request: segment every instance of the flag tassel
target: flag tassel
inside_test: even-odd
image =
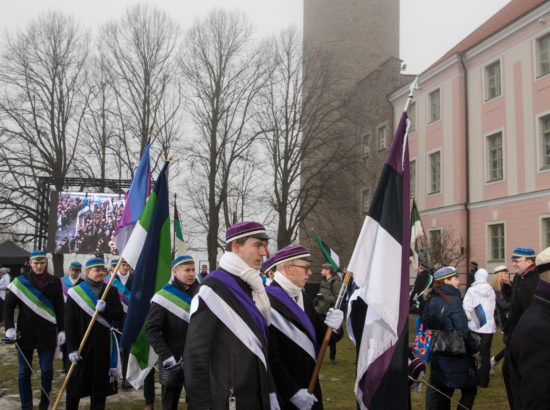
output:
[[[328,327],[325,333],[324,339],[319,352],[316,363],[308,388],[308,393],[313,394],[315,387],[320,371],[321,366],[323,361],[326,350],[330,341],[331,335],[333,329],[330,327]],[[345,274],[342,285],[339,292],[334,308],[336,309],[340,309],[343,299],[343,298],[352,275],[350,271],[345,270]]]
[[[70,369],[69,369],[59,392],[57,396],[54,404],[51,410],[56,410],[70,378],[75,368],[75,364],[71,363]],[[80,344],[79,348],[77,352],[79,356],[80,355],[91,332],[92,328],[95,323],[97,316],[99,312],[96,309],[91,319],[87,329]],[[111,287],[114,280],[117,276],[120,266],[123,261],[123,259],[121,255],[102,296],[100,300],[105,301],[107,295]]]

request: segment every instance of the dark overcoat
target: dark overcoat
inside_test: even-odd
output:
[[[117,393],[117,382],[111,383],[109,380],[111,332],[102,324],[96,321],[94,324],[81,354],[82,358],[77,364],[67,386],[67,393],[69,397],[80,398],[89,396],[104,397]],[[69,295],[66,305],[65,320],[67,352],[77,351],[90,322],[91,318]],[[100,315],[110,323],[121,319],[123,314],[122,306],[116,289],[111,286],[105,300],[106,308]],[[106,287],[104,283],[99,297],[100,299]]]
[[[509,344],[510,356],[510,380],[512,388],[514,409],[545,409],[550,408],[550,294],[537,290],[531,304],[521,317],[514,331]]]
[[[315,367],[316,361],[292,340],[273,325],[269,326],[269,360],[278,394],[281,410],[297,408],[289,400],[299,389],[308,388]],[[317,345],[317,352],[321,345],[327,328],[320,316],[315,310],[309,298],[304,293],[304,311],[309,318],[315,330]],[[307,329],[276,297],[268,293],[272,307],[278,311],[283,317],[307,334]],[[321,387],[317,378],[314,394],[318,400],[313,409],[323,409]],[[274,280],[270,286],[281,286]]]
[[[430,358],[431,362],[431,381],[436,387],[439,386],[451,388],[470,388],[475,386],[478,382],[477,372],[475,371],[473,359],[471,355],[479,350],[478,345],[472,335],[467,323],[468,321],[462,306],[459,290],[448,284],[444,284],[441,289],[446,296],[450,299],[450,304],[440,295],[434,292],[423,318],[426,328],[431,329],[437,329],[447,331],[457,330],[462,331],[465,341],[467,354],[458,356],[449,356],[432,353]]]
[[[227,409],[229,396],[232,393],[236,401],[236,408],[245,410],[254,409],[270,409],[269,394],[275,390],[270,371],[254,353],[246,347],[240,339],[211,311],[203,300],[199,297],[197,311],[192,314],[188,330],[184,354],[184,370],[188,405],[188,409]],[[241,316],[251,329],[255,329],[255,334],[259,335],[259,331],[243,306],[226,286],[218,279],[213,277],[214,271],[208,275],[201,285],[209,287],[229,305],[234,312]],[[252,298],[251,289],[248,284],[238,277],[222,270],[217,269],[232,276],[248,297]],[[265,346],[266,361],[267,365],[267,346]]]
[[[18,344],[21,349],[46,349],[51,350],[56,348],[57,344],[57,331],[64,331],[64,301],[62,287],[59,278],[53,276],[47,273],[43,273],[48,276],[46,283],[40,291],[52,303],[56,317],[57,325],[50,322],[35,313],[12,292],[7,294],[4,306],[4,313],[5,329],[15,328],[14,317],[16,306],[19,310],[17,320],[17,330],[20,335]],[[38,286],[32,276],[32,272],[30,270],[22,275],[38,290]]]

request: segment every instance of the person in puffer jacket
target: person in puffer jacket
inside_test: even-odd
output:
[[[494,315],[496,303],[496,295],[493,288],[488,282],[488,270],[481,268],[476,271],[475,276],[475,280],[471,287],[466,292],[463,302],[463,307],[469,320],[468,325],[469,329],[480,338],[480,358],[481,366],[479,370],[480,387],[488,387],[491,367],[490,362],[490,350],[494,333],[496,332],[496,324]]]

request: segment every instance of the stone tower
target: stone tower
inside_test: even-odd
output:
[[[393,136],[393,109],[388,100],[388,95],[408,81],[407,76],[400,75],[401,63],[399,59],[399,0],[304,0],[304,53],[318,50],[330,59],[337,74],[336,81],[343,103],[341,127],[334,138],[349,148],[352,155],[342,161],[350,163],[344,172],[337,172],[334,176],[338,190],[324,194],[314,212],[308,216],[300,231],[300,242],[311,249],[314,259],[314,272],[318,272],[324,259],[311,234],[311,228],[334,250],[339,254],[341,267],[345,267],[349,260],[366,214],[365,207],[366,198],[371,200]],[[383,147],[378,146],[377,135],[385,125],[388,143]],[[317,153],[315,160],[323,160],[323,156],[331,153]],[[373,146],[365,149],[365,141]]]

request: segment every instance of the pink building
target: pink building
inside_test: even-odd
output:
[[[506,264],[511,268],[510,259],[513,249],[522,246],[533,248],[537,253],[550,245],[550,0],[513,0],[419,76],[419,86],[409,112],[411,123],[409,138],[411,163],[411,190],[415,195],[424,228],[430,242],[450,241],[464,252],[465,257],[459,268],[463,273],[466,269],[466,261],[476,261],[491,272],[496,265]],[[408,94],[408,85],[391,94],[391,98],[397,123]]]

